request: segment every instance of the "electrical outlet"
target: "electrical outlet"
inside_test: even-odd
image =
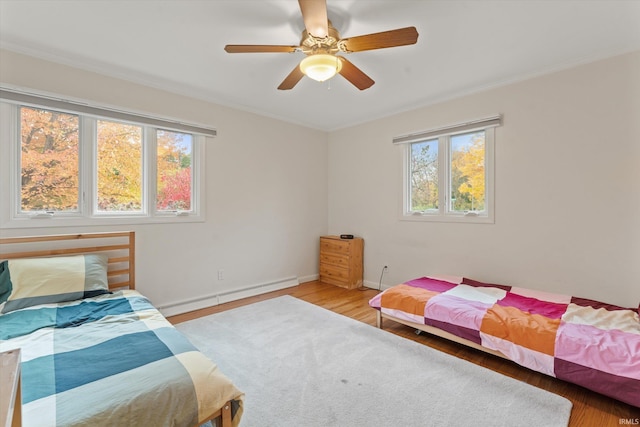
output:
[[[220,269],[217,274],[218,274],[218,280],[220,281],[224,280],[224,270]]]

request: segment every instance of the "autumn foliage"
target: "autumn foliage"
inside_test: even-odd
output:
[[[451,198],[453,202],[451,209],[457,211],[480,211],[485,209],[485,145],[484,132],[480,132],[473,135],[470,140],[470,143],[461,145],[452,153],[451,168],[452,193]]]
[[[44,210],[54,210],[71,211],[78,210],[79,194],[79,116],[64,113],[26,108],[21,108],[21,168],[22,200],[21,207],[23,211]]]
[[[98,211],[142,211],[142,128],[138,126],[99,120],[97,124],[97,165]]]
[[[485,206],[485,146],[484,131],[451,137],[450,169],[451,193],[449,198],[451,211],[482,211]],[[423,211],[431,209],[438,209],[439,194],[438,173],[438,140],[431,140],[412,144],[411,151],[411,211]]]
[[[191,179],[191,168],[182,168],[171,174],[164,174],[160,176],[161,186],[159,186],[159,190],[157,206],[158,210],[186,210],[190,209]]]
[[[91,139],[80,141],[80,118],[76,115],[40,109],[21,107],[21,211],[77,211],[80,198],[80,145],[84,149],[90,149]],[[144,183],[143,156],[143,128],[138,125],[95,119],[97,145],[95,173],[97,184],[96,200],[98,211],[113,212],[133,212],[142,210]],[[156,210],[190,210],[191,200],[191,169],[192,135],[157,130],[157,191]]]
[[[191,161],[192,135],[166,131],[158,131],[157,142],[157,162],[158,168],[157,181],[157,194],[156,209],[161,210],[191,210],[191,175]]]

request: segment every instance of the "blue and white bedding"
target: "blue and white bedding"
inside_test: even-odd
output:
[[[0,315],[0,352],[20,347],[22,354],[22,414],[24,426],[57,426],[102,425],[125,426],[141,425],[166,426],[198,426],[230,400],[235,400],[233,424],[238,424],[242,411],[242,393],[201,353],[160,314],[145,297],[135,291],[127,290],[68,302],[30,306]]]

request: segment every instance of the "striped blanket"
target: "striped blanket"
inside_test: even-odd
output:
[[[241,413],[242,393],[201,353],[156,310],[147,299],[135,291],[123,291],[71,302],[35,306],[0,315],[0,352],[21,347],[22,355],[23,426],[138,425],[171,426],[197,426],[229,400],[236,399],[238,403],[234,424],[238,424]]]
[[[486,284],[464,278],[445,280],[423,277],[390,288],[370,299],[370,306],[389,316],[402,320],[435,327],[503,354],[520,365],[585,387],[640,408],[640,322],[638,310],[606,304],[596,301],[508,286]]]

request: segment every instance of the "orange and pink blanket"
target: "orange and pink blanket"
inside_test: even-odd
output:
[[[370,300],[370,306],[389,316],[403,320],[435,327],[493,350],[501,352],[508,358],[525,367],[577,384],[640,408],[640,323],[638,309],[620,307],[592,300],[509,286],[482,283],[468,278],[448,278],[444,280],[430,277],[422,277],[387,289]]]

